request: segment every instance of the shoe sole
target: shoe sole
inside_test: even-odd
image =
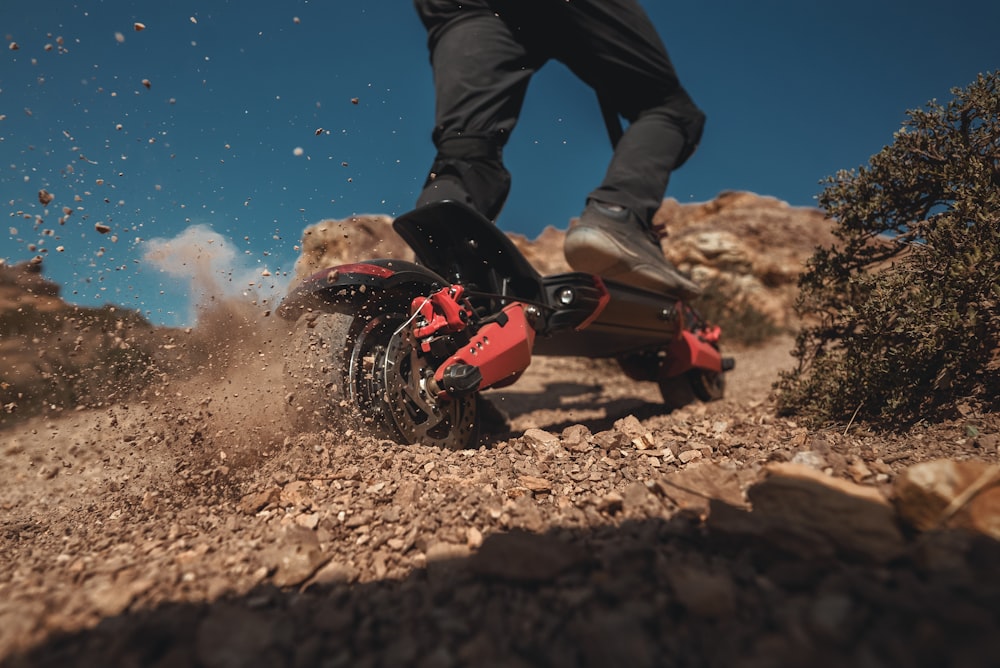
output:
[[[570,266],[579,271],[598,274],[607,277],[629,271],[630,265],[620,257],[624,254],[638,259],[638,255],[615,242],[613,238],[599,231],[591,229],[576,229],[567,234],[564,245],[564,254]]]
[[[634,286],[687,299],[698,296],[699,292],[665,282],[657,269],[647,263],[632,264],[621,258],[625,255],[638,259],[640,256],[618,243],[609,235],[599,230],[588,228],[570,230],[565,240],[564,253],[567,261],[574,270],[594,274]]]

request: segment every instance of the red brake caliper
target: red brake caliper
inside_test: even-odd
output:
[[[423,352],[429,352],[429,343],[427,339],[437,334],[444,334],[457,332],[465,329],[472,315],[472,311],[460,303],[465,290],[462,285],[454,285],[447,288],[443,288],[428,297],[416,297],[411,304],[411,314],[419,312],[413,332],[414,336],[421,342]]]
[[[470,340],[440,365],[434,375],[438,396],[442,398],[467,394],[492,387],[504,386],[515,381],[530,363],[535,333],[527,318],[523,304],[514,302],[477,330]],[[418,297],[412,302],[411,311],[419,314],[412,331],[424,353],[431,352],[431,336],[459,332],[470,326],[473,312],[460,302],[465,291],[459,284],[438,291],[427,297]]]

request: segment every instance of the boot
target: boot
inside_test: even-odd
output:
[[[568,230],[564,244],[564,254],[571,267],[575,270],[594,274],[623,283],[688,300],[700,295],[702,291],[699,286],[681,274],[664,256],[659,242],[660,234],[646,226],[628,210],[622,207],[590,200],[584,210],[577,225]]]

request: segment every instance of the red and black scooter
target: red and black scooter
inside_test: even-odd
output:
[[[373,432],[397,441],[461,449],[478,444],[480,391],[513,384],[538,354],[616,359],[630,379],[658,382],[667,410],[696,398],[709,402],[723,396],[724,374],[734,363],[718,353],[719,328],[707,325],[692,308],[675,298],[577,272],[540,276],[506,235],[474,209],[454,201],[429,204],[397,218],[392,226],[415,252],[417,263],[382,258],[322,269],[297,286],[282,303],[277,313],[296,322],[285,358],[288,410],[295,426],[303,430],[334,426],[345,418],[360,418]]]

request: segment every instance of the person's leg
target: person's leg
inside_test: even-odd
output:
[[[502,150],[516,123],[530,78],[544,60],[531,54],[513,35],[509,27],[487,8],[483,11],[469,10],[435,14],[434,9],[442,5],[441,1],[423,3],[431,9],[421,8],[421,17],[428,28],[436,94],[436,120],[433,137],[437,153],[423,190],[418,199],[417,206],[444,199],[455,199],[468,203],[493,221],[499,213],[510,189],[510,175],[502,163]]]
[[[660,205],[672,170],[682,165],[700,140],[704,117],[681,86],[664,47],[651,22],[635,0],[575,0],[561,5],[561,21],[567,26],[553,53],[598,93],[599,98],[630,122],[618,143],[602,184],[591,192],[578,225],[568,231],[564,248],[566,258],[573,268],[686,299],[699,295],[700,289],[666,260],[650,221]]]
[[[647,224],[661,203],[671,172],[685,162],[700,141],[705,118],[681,85],[663,43],[645,12],[635,0],[575,0],[562,5],[567,28],[556,55],[597,92],[599,96],[630,123],[617,146],[603,182],[590,194],[590,198],[626,207]]]

